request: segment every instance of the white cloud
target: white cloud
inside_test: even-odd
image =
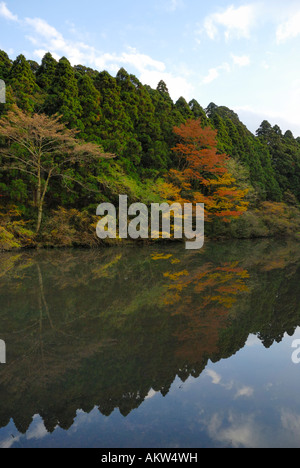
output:
[[[276,34],[277,42],[279,44],[283,43],[290,39],[293,39],[299,36],[300,36],[300,9],[299,11],[295,13],[286,21],[278,26]]]
[[[145,400],[151,399],[158,393],[152,389],[151,389],[148,394],[145,398]]]
[[[144,70],[144,72],[140,74],[139,78],[142,83],[147,84],[151,86],[156,88],[160,80],[164,80],[167,85],[170,95],[174,101],[175,100],[183,96],[188,100],[192,99],[194,94],[194,89],[193,85],[186,80],[183,76],[178,76],[172,73],[168,72],[161,72],[153,70]]]
[[[124,53],[118,57],[118,61],[122,63],[128,64],[134,66],[141,74],[149,67],[160,72],[164,72],[166,67],[164,63],[153,59],[149,56],[140,53],[134,48],[129,48],[129,53]]]
[[[96,52],[94,48],[82,42],[75,43],[75,42],[66,40],[62,34],[44,20],[40,18],[26,18],[24,21],[25,26],[30,26],[30,35],[27,37],[33,45],[38,45],[41,47],[33,52],[41,59],[41,51],[48,50],[55,56],[60,57],[64,55],[68,58],[73,65],[81,63],[85,60],[92,62],[95,60]]]
[[[209,84],[210,83],[219,77],[219,73],[218,68],[212,68],[211,70],[210,68],[208,75],[203,79],[203,83],[205,84]]]
[[[300,428],[300,414],[298,414],[290,408],[286,409],[282,408],[280,411],[282,429],[281,436],[281,446],[283,447],[285,446],[291,448],[299,448]]]
[[[222,382],[222,378],[219,374],[214,371],[210,369],[209,369],[205,371],[206,375],[209,376],[212,380],[212,384],[215,385],[219,385],[228,391],[232,390],[234,386],[234,382],[232,381],[227,382],[229,383]]]
[[[49,50],[45,49],[36,49],[34,52],[37,58],[42,59]],[[61,57],[57,54],[53,52],[52,51],[52,56],[58,61]]]
[[[44,423],[40,416],[37,415],[35,416],[32,424],[27,432],[26,436],[27,440],[38,439],[42,439],[49,434],[45,427]]]
[[[204,83],[202,84],[209,84],[218,78],[219,78],[221,72],[223,71],[227,73],[229,73],[231,70],[230,65],[227,63],[225,63],[215,68],[211,68],[209,71],[207,76],[203,78],[202,82]]]
[[[249,347],[258,346],[256,345],[261,345],[261,341],[259,339],[256,335],[251,335],[253,334],[249,335],[248,339],[245,346]]]
[[[103,53],[95,48],[83,42],[77,42],[66,40],[62,34],[44,20],[40,18],[26,18],[24,23],[30,27],[30,36],[27,38],[35,45],[43,46],[34,52],[40,59],[42,53],[46,50],[59,57],[65,55],[70,61],[73,66],[83,62],[92,66],[96,66],[100,69],[107,69],[115,71],[125,65],[132,66],[142,73],[149,68],[163,72],[166,66],[162,62],[155,60],[149,56],[139,52],[134,48],[130,48],[121,54]]]
[[[246,5],[235,8],[233,5],[229,7],[221,13],[215,13],[207,17],[204,22],[204,28],[209,38],[214,39],[216,38],[220,27],[224,28],[224,33],[226,40],[233,38],[249,38],[250,36],[251,30],[255,23],[257,16],[257,7],[256,3],[251,5]]]
[[[8,437],[8,438],[1,441],[0,444],[0,448],[2,448],[6,449],[11,448],[14,444],[19,442],[21,438],[20,434],[19,436],[15,437]]]
[[[251,61],[249,56],[245,55],[239,56],[237,56],[233,54],[231,56],[234,63],[234,64],[239,66],[240,67],[245,67],[250,65]]]
[[[48,40],[63,40],[63,36],[53,27],[50,25],[44,20],[40,18],[25,18],[25,23],[29,25],[36,33]]]
[[[222,379],[221,376],[214,371],[212,370],[206,370],[206,374],[212,379],[212,383],[215,385],[219,385],[220,384]]]
[[[41,59],[48,51],[58,60],[61,56],[66,56],[72,65],[83,64],[96,68],[100,71],[105,69],[111,73],[116,73],[121,67],[125,67],[134,73],[134,67],[140,81],[155,88],[161,79],[167,83],[172,99],[177,100],[180,96],[184,96],[188,99],[193,97],[193,86],[188,82],[184,72],[175,73],[166,70],[166,65],[161,61],[156,60],[148,55],[141,53],[136,48],[128,47],[123,53],[106,53],[95,48],[83,42],[76,42],[66,39],[59,31],[44,20],[40,18],[27,18],[22,22],[26,27],[30,27],[30,32],[27,37],[33,45],[38,46],[34,51],[35,56]]]
[[[254,389],[250,387],[244,387],[240,389],[236,392],[235,399],[242,397],[249,397],[253,396],[254,392]]]
[[[13,14],[7,7],[6,3],[4,2],[0,2],[0,16],[8,20],[13,21],[18,21],[18,16]]]
[[[179,75],[166,71],[166,67],[163,62],[155,60],[149,56],[141,53],[134,48],[128,48],[128,51],[124,52],[121,54],[108,54],[110,53],[96,55],[93,61],[94,65],[100,70],[107,69],[108,71],[116,73],[122,66],[132,69],[133,66],[138,72],[138,77],[141,82],[155,88],[161,79],[166,82],[172,99],[176,100],[183,95],[186,99],[193,98],[193,87],[184,76],[184,72]]]
[[[289,410],[282,409],[281,412],[281,421],[283,428],[293,434],[295,438],[299,440],[300,434],[300,415],[295,413],[293,413]]]
[[[167,11],[173,12],[184,7],[184,3],[183,0],[169,0],[168,4],[166,8]]]
[[[224,445],[236,448],[245,447],[243,448],[264,447],[264,440],[262,432],[259,426],[255,423],[253,415],[236,415],[230,412],[225,418],[222,414],[215,413],[207,423],[206,423],[209,435],[213,439],[220,442]]]

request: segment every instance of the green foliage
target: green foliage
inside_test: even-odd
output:
[[[0,207],[0,250],[11,250],[16,248],[27,247],[35,247],[35,234],[27,227],[27,223],[21,218],[21,212],[14,206],[10,206],[5,209],[2,207]]]
[[[29,63],[23,55],[19,55],[13,63],[10,69],[8,77],[8,82],[11,86],[13,90],[18,105],[22,110],[32,112],[34,108],[34,98],[33,93],[37,88],[34,75],[32,71]]]
[[[150,388],[165,396],[174,382],[185,381],[190,377],[197,378],[211,362],[215,363],[233,356],[244,347],[250,335],[256,335],[263,345],[269,348],[275,342],[279,343],[287,332],[291,337],[299,325],[300,318],[299,263],[299,247],[297,243],[259,241],[255,242],[208,243],[202,252],[186,252],[181,246],[161,249],[105,249],[94,252],[84,250],[52,251],[4,255],[0,264],[1,324],[1,337],[10,343],[10,364],[2,367],[0,421],[0,426],[5,427],[13,420],[18,431],[26,434],[34,415],[40,414],[45,428],[51,433],[59,427],[66,429],[73,425],[79,408],[87,413],[97,408],[107,417],[113,412],[117,425],[119,420],[117,410],[124,416],[140,406],[149,395]],[[276,386],[274,397],[279,394]]]
[[[200,119],[205,127],[206,126],[207,126],[209,122],[206,114],[204,110],[198,102],[194,99],[189,102],[189,106],[192,113],[192,118],[198,120]]]
[[[47,53],[43,58],[41,64],[36,72],[36,79],[37,83],[42,90],[48,91],[50,88],[53,82],[57,65],[57,61],[54,59],[50,53]]]
[[[97,218],[93,219],[87,212],[81,212],[75,209],[68,210],[64,208],[60,207],[51,213],[51,216],[46,224],[43,235],[43,244],[48,247],[65,247],[84,246],[95,247],[100,244],[100,240],[96,237],[96,228]]]
[[[299,208],[294,206],[288,206],[287,204],[274,202],[261,202],[256,209],[250,210],[238,219],[231,222],[229,226],[218,222],[213,223],[213,225],[208,227],[210,235],[214,237],[235,238],[239,239],[264,238],[268,238],[272,237],[279,238],[283,238],[288,237],[300,240],[300,221]]]
[[[0,50],[0,79],[7,81],[12,64],[12,61],[10,60],[8,55],[4,51]]]
[[[136,77],[122,68],[114,78],[106,71],[99,72],[83,65],[72,66],[65,56],[57,62],[49,52],[45,55],[40,65],[33,61],[29,61],[21,54],[13,63],[4,51],[0,51],[0,79],[5,79],[7,104],[0,106],[0,115],[9,111],[14,103],[29,113],[45,113],[50,116],[58,113],[70,128],[77,129],[79,138],[102,146],[105,152],[115,153],[115,161],[104,161],[101,165],[91,162],[88,168],[78,164],[67,169],[68,180],[62,185],[58,179],[54,179],[51,189],[46,195],[45,213],[48,217],[52,210],[63,209],[89,210],[90,215],[94,214],[98,203],[105,200],[116,202],[120,193],[127,193],[130,200],[147,202],[162,201],[161,188],[169,171],[178,167],[179,162],[176,155],[172,150],[179,141],[174,129],[190,119],[200,119],[203,127],[210,125],[218,131],[218,151],[229,155],[229,171],[237,182],[238,189],[248,191],[247,198],[250,204],[250,214],[245,214],[237,223],[232,223],[232,236],[252,237],[256,233],[278,233],[255,210],[260,209],[262,202],[286,203],[290,208],[299,209],[300,195],[300,138],[295,138],[290,130],[283,134],[278,126],[273,127],[265,120],[255,135],[249,131],[234,112],[227,108],[212,103],[204,110],[194,98],[189,103],[181,96],[175,104],[171,98],[165,81],[160,81],[156,89],[141,83]],[[2,171],[0,175],[0,189],[5,198],[5,205],[13,204],[21,210],[24,222],[34,219],[35,196],[30,175]],[[230,228],[219,224],[208,228],[212,231],[224,233]],[[0,138],[0,147],[6,143]],[[74,185],[74,178],[80,183]]]
[[[78,86],[74,71],[69,61],[64,56],[59,62],[56,67],[54,78],[48,92],[48,95],[45,102],[44,110],[48,115],[61,114],[64,118],[61,120],[69,124],[70,128],[77,128],[81,129],[83,126],[81,120],[80,121],[82,110],[79,98]]]
[[[248,167],[250,172],[250,181],[262,200],[267,200],[282,201],[282,192],[278,183],[275,170],[272,164],[272,160],[267,148],[241,123],[237,115],[232,111],[225,107],[219,107],[212,103],[207,107],[207,112],[214,127],[218,130],[219,148],[220,152],[225,152]]]
[[[292,193],[300,201],[300,145],[298,140],[294,138],[292,132],[288,131],[283,135],[280,128],[277,126],[272,127],[269,122],[264,121],[257,131],[257,135],[262,144],[269,153],[271,157],[272,166],[275,172],[278,183],[282,193],[285,194],[288,192]]]
[[[92,80],[88,74],[83,74],[78,80],[78,92],[80,104],[82,110],[81,115],[81,119],[83,123],[84,131],[80,133],[81,138],[88,140],[92,140],[97,141],[98,128],[102,115],[100,105],[100,101],[101,97],[100,92],[96,89]]]

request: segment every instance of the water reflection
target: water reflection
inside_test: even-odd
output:
[[[20,435],[27,433],[27,440],[34,439],[34,435],[51,433],[58,427],[67,430],[73,426],[79,410],[92,414],[95,407],[107,418],[117,408],[124,417],[158,394],[167,396],[174,381],[189,382],[191,377],[206,376],[214,386],[226,391],[233,390],[237,411],[235,416],[239,422],[239,401],[254,395],[251,383],[234,389],[234,383],[224,381],[215,369],[207,369],[208,362],[216,363],[231,357],[244,348],[249,336],[254,334],[266,349],[281,342],[285,333],[292,336],[300,323],[299,259],[300,249],[298,244],[280,243],[273,244],[268,241],[209,244],[201,251],[185,251],[181,245],[168,247],[110,249],[103,251],[54,251],[1,255],[0,276],[0,338],[5,340],[7,348],[7,365],[0,367],[0,427],[8,427],[13,422]],[[214,421],[205,426],[208,436],[218,440],[223,429],[222,418],[219,412]],[[10,436],[3,443],[11,444]],[[288,421],[288,411],[282,419]],[[216,405],[213,395],[210,404]]]

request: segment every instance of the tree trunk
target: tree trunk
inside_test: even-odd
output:
[[[38,207],[38,215],[36,231],[37,235],[39,233],[41,226],[42,219],[43,209],[42,203],[40,203]]]
[[[38,167],[37,180],[38,178],[37,185],[37,200],[36,200],[38,211],[38,217],[37,222],[36,233],[38,234],[40,230],[42,218],[42,210],[41,191],[41,175],[40,156],[38,159]]]
[[[43,191],[43,194],[42,192],[41,181],[41,177],[39,172],[38,183],[38,188],[37,192],[38,202],[38,216],[36,232],[38,234],[40,230],[42,221],[43,209],[44,202],[47,191],[52,174],[52,170],[50,170],[47,177]]]

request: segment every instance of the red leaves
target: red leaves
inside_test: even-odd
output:
[[[181,170],[173,170],[169,175],[172,179],[173,184],[177,185],[181,184],[182,197],[187,198],[196,203],[204,203],[206,206],[206,219],[209,220],[214,216],[221,218],[226,222],[230,222],[231,219],[241,216],[247,209],[248,204],[243,200],[247,192],[239,189],[235,187],[236,181],[228,171],[226,164],[230,158],[225,154],[218,154],[217,145],[217,132],[210,127],[203,128],[200,120],[190,120],[178,127],[173,128],[175,133],[182,139],[173,149],[180,161]]]

